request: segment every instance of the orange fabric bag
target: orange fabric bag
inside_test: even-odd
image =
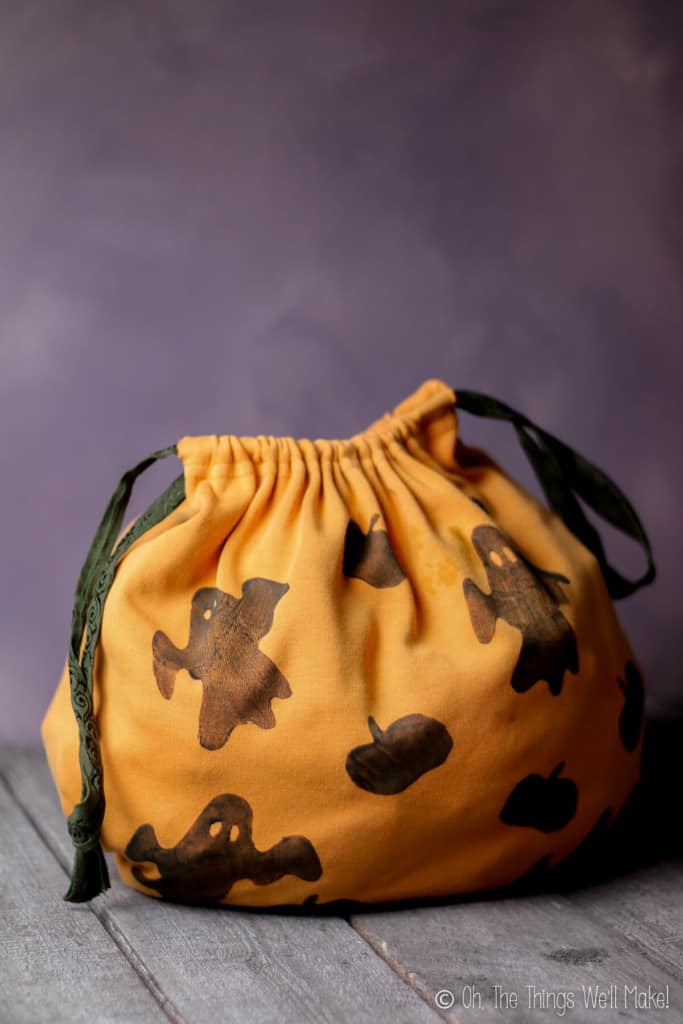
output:
[[[110,885],[103,849],[111,851],[122,881],[148,895],[187,902],[263,906],[353,899],[368,902],[475,892],[512,882],[540,865],[556,864],[616,816],[639,779],[643,706],[642,673],[611,602],[655,578],[650,547],[637,515],[618,488],[584,458],[501,402],[430,379],[394,409],[348,440],[221,436],[186,437],[126,473],[108,506],[78,583],[68,661],[41,726],[44,747],[77,854],[68,900],[88,900]],[[459,409],[511,421],[545,488],[549,510],[482,451],[466,445],[459,435]],[[576,495],[641,543],[650,559],[646,575],[631,584],[608,565],[597,533],[581,511]],[[184,472],[151,507],[120,533],[134,478],[155,460],[177,452]]]

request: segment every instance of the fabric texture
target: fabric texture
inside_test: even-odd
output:
[[[351,899],[368,902],[475,892],[514,882],[540,865],[556,865],[620,810],[639,779],[642,741],[643,685],[641,668],[620,625],[597,560],[557,516],[509,476],[490,456],[460,439],[456,392],[441,380],[429,379],[395,408],[347,440],[220,436],[181,437],[176,447],[184,472],[185,500],[131,544],[118,564],[107,596],[93,670],[93,693],[106,801],[100,836],[125,883],[149,895],[176,900],[258,906]],[[40,729],[65,816],[80,800],[79,738],[66,665]]]

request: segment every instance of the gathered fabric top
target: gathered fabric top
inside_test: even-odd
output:
[[[236,473],[243,466],[248,472],[252,463],[275,461],[280,463],[288,461],[359,460],[381,456],[384,448],[394,445],[405,446],[412,438],[429,451],[437,440],[440,449],[453,455],[457,433],[455,406],[456,396],[453,388],[435,377],[424,381],[419,388],[396,406],[371,423],[366,429],[346,439],[313,439],[271,435],[241,436],[231,434],[219,435],[185,436],[177,442],[177,451],[185,466],[205,473],[210,468],[231,466]]]

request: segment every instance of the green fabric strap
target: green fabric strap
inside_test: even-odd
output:
[[[612,599],[624,598],[654,580],[656,573],[650,541],[634,508],[620,489],[598,468],[574,450],[501,401],[478,392],[455,389],[457,408],[482,417],[505,420],[511,422],[551,507],[563,520],[567,526],[597,558]],[[645,573],[635,581],[625,578],[608,562],[599,533],[586,517],[576,496],[602,518],[639,543],[645,552],[648,564]],[[535,431],[536,438],[529,431]]]
[[[175,445],[153,453],[124,474],[112,496],[91,545],[79,576],[74,602],[68,660],[72,706],[79,728],[79,759],[82,783],[81,799],[67,819],[75,854],[70,886],[64,898],[70,902],[85,902],[110,887],[107,867],[100,842],[100,829],[104,816],[103,772],[93,702],[93,664],[100,631],[104,604],[119,561],[137,539],[173,511],[185,497],[184,474],[177,477],[134,523],[112,553],[111,549],[119,533],[136,478],[155,462],[177,452]],[[82,657],[79,650],[85,628],[86,634]]]

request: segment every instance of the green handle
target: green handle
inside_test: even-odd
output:
[[[618,486],[601,470],[573,449],[503,402],[478,392],[454,389],[456,396],[455,407],[479,416],[511,422],[551,507],[598,560],[611,597],[616,600],[628,596],[654,580],[656,573],[650,541],[634,508]],[[647,570],[636,580],[627,579],[608,562],[599,533],[586,517],[577,499],[577,495],[597,514],[640,544],[647,556]],[[535,431],[537,439],[529,432]]]

